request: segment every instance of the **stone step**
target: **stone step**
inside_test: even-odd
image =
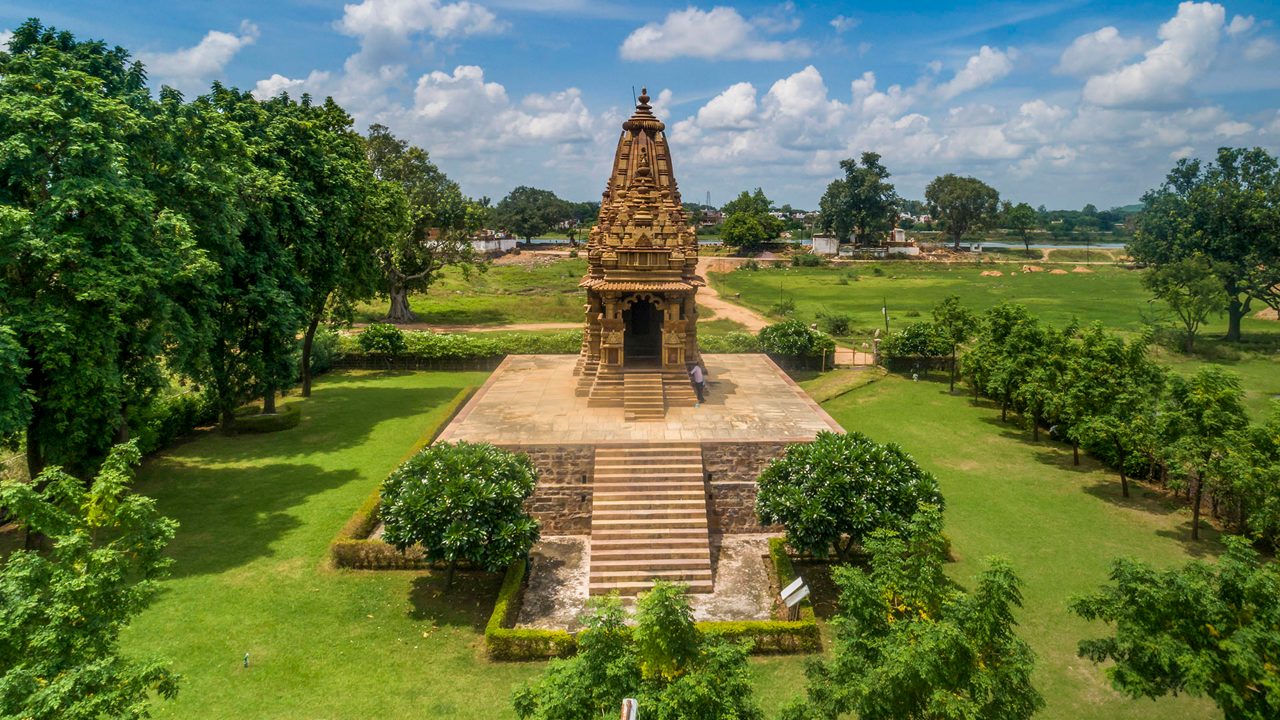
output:
[[[704,512],[701,517],[687,518],[675,518],[647,517],[616,519],[612,517],[604,518],[593,518],[593,529],[598,525],[603,529],[643,529],[656,527],[661,529],[706,528],[708,524]]]
[[[644,560],[664,558],[690,558],[705,561],[709,556],[709,546],[669,547],[657,548],[625,547],[616,549],[596,548],[593,543],[591,553],[592,563],[618,560]]]
[[[654,546],[650,539],[623,535],[617,536],[612,535],[597,537],[593,535],[590,540],[591,551],[624,551],[629,552],[641,550],[654,551],[661,549]],[[671,536],[667,545],[670,549],[680,551],[709,549],[710,545],[708,539],[694,535],[686,536]]]
[[[592,528],[592,540],[624,540],[644,538],[650,540],[656,538],[682,542],[692,540],[703,542],[709,542],[706,538],[708,528],[695,526],[685,527],[642,527],[622,525],[611,525]]]
[[[597,497],[593,504],[595,508],[610,510],[624,510],[634,506],[639,509],[657,507],[682,507],[687,506],[705,508],[705,500],[699,496],[678,495],[659,500],[644,498],[630,498],[623,496],[607,496],[603,498]]]
[[[646,472],[628,471],[618,468],[598,469],[593,475],[597,479],[611,480],[618,479],[633,479],[638,481],[658,479],[670,479],[683,478],[689,480],[696,479],[701,480],[704,474],[699,470],[691,470]],[[647,470],[647,466],[637,466]]]
[[[609,470],[633,468],[641,468],[653,470],[678,470],[688,472],[701,471],[702,467],[701,462],[696,462],[691,459],[675,458],[667,456],[656,456],[648,459],[639,460],[635,459],[609,458],[597,459],[595,466],[601,470]]]
[[[656,559],[634,558],[621,559],[599,558],[593,562],[591,570],[592,576],[601,573],[634,571],[640,569],[654,569],[660,571],[664,569],[683,570],[687,572],[710,573],[710,565],[709,554],[701,557],[672,557]]]
[[[646,568],[638,568],[597,571],[593,568],[589,574],[590,581],[641,581],[654,578],[675,579],[705,578],[709,580],[712,574],[708,560],[705,568],[699,567],[686,567],[662,569]]]
[[[623,596],[635,596],[652,588],[653,584],[651,580],[638,582],[590,582],[589,587],[589,595],[605,595],[615,592]],[[713,592],[713,586],[709,578],[705,580],[689,581],[684,582],[690,594],[708,594]]]

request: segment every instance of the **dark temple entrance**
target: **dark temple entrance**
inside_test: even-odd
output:
[[[622,312],[625,325],[624,340],[625,365],[659,363],[661,358],[663,313],[652,301],[645,299],[638,299]]]

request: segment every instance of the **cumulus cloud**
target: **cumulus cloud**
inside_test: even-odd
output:
[[[7,46],[13,35],[12,31],[8,29],[0,29],[0,46]]]
[[[1278,46],[1274,40],[1266,37],[1261,37],[1252,41],[1245,47],[1244,56],[1248,61],[1255,62],[1265,59],[1275,54]]]
[[[1137,106],[1167,103],[1181,98],[1191,82],[1206,71],[1216,56],[1225,21],[1225,10],[1220,4],[1183,2],[1174,17],[1160,26],[1158,36],[1162,43],[1146,52],[1143,59],[1108,73],[1091,77],[1085,85],[1083,95],[1087,101],[1104,106]]]
[[[620,49],[620,56],[627,60],[667,61],[680,57],[690,57],[713,60],[741,59],[750,60],[775,60],[808,56],[812,51],[807,44],[799,40],[780,41],[767,39],[761,35],[763,29],[758,25],[745,19],[733,7],[716,7],[709,11],[690,6],[684,10],[670,12],[662,22],[649,23],[633,31],[624,41]]]
[[[843,33],[851,30],[857,27],[860,23],[859,19],[852,18],[842,15],[838,15],[830,21],[830,25],[835,29],[837,33]]]
[[[1076,38],[1063,53],[1055,71],[1061,74],[1081,76],[1087,76],[1112,71],[1141,51],[1143,47],[1142,39],[1135,38],[1124,38],[1114,26],[1107,26],[1091,33],[1087,33]]]
[[[1255,18],[1252,16],[1245,16],[1237,15],[1232,18],[1230,23],[1226,28],[1226,32],[1232,36],[1237,36],[1246,33],[1255,26]]]
[[[186,92],[199,92],[211,81],[221,77],[225,67],[240,50],[256,42],[259,35],[258,27],[246,19],[241,24],[238,34],[214,30],[209,31],[197,45],[165,53],[140,52],[138,56],[148,70],[151,77]]]
[[[699,127],[715,130],[731,128],[748,128],[755,123],[758,110],[756,97],[757,93],[756,88],[749,82],[740,82],[729,87],[698,110],[696,117]]]
[[[979,53],[970,57],[963,68],[949,81],[939,86],[938,91],[941,98],[947,100],[959,95],[990,84],[1008,74],[1013,69],[1013,62],[1018,52],[1012,48],[1002,51],[985,45],[980,48]]]
[[[442,4],[437,0],[364,0],[358,4],[345,4],[343,16],[335,25],[343,33],[357,37],[387,35],[404,37],[416,33],[427,33],[437,38],[486,34],[501,32],[505,27],[489,9],[466,1]]]

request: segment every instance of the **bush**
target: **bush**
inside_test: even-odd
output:
[[[791,256],[791,263],[793,267],[820,267],[827,264],[827,259],[811,251],[796,251]]]
[[[739,267],[742,269],[752,271],[757,271],[761,269],[760,264],[754,259],[749,259]]]
[[[912,357],[939,357],[948,356],[951,350],[945,339],[941,337],[933,323],[927,322],[917,322],[905,325],[903,329],[891,332],[881,343],[880,348],[881,354],[888,359]]]
[[[301,415],[299,404],[293,403],[277,407],[277,412],[270,414],[263,414],[255,408],[249,408],[236,412],[233,429],[235,433],[258,434],[275,432],[294,428],[300,423]]]
[[[313,339],[311,358],[311,372],[313,377],[327,372],[333,368],[335,358],[340,354],[339,345],[339,334],[333,330],[325,328],[318,330]]]
[[[761,348],[768,354],[797,357],[810,357],[832,352],[835,348],[834,340],[823,333],[812,329],[797,319],[791,319],[764,328],[760,331],[759,340]]]
[[[870,269],[874,275],[878,277],[880,276],[884,276],[885,272],[880,266],[874,266]]]
[[[943,500],[936,479],[896,444],[879,444],[860,433],[839,434],[823,431],[812,442],[789,445],[784,455],[770,463],[758,480],[757,514],[762,525],[783,524],[788,544],[799,551],[827,558],[833,549],[838,558],[847,562],[852,550],[876,530],[904,531],[922,503],[941,507]]]
[[[713,335],[701,336],[698,341],[701,350],[706,353],[757,353],[761,351],[759,340],[756,336],[749,333],[735,331],[719,335]]]
[[[371,323],[358,336],[358,344],[363,353],[396,356],[406,351],[406,341],[404,333],[396,326],[385,323]]]
[[[140,451],[144,454],[149,454],[167,446],[196,427],[216,422],[218,414],[216,404],[207,393],[194,391],[158,397],[130,417],[130,425]]]
[[[384,540],[402,550],[420,545],[427,559],[449,563],[447,586],[451,585],[453,569],[461,560],[494,572],[525,556],[539,537],[538,522],[527,513],[523,504],[534,493],[538,473],[526,455],[503,450],[487,443],[458,442],[432,445],[415,454],[392,473],[383,484],[383,502],[379,511],[384,526]]]
[[[817,314],[817,320],[820,328],[827,334],[840,336],[847,335],[852,331],[852,320],[849,315],[841,313],[830,313],[823,311]]]
[[[793,314],[796,309],[796,304],[793,299],[787,298],[783,298],[769,308],[769,313],[774,315],[785,316]]]

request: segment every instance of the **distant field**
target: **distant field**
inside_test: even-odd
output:
[[[968,306],[980,311],[1006,301],[1022,303],[1047,322],[1062,326],[1075,319],[1083,323],[1099,322],[1114,330],[1137,333],[1154,321],[1170,327],[1174,321],[1162,303],[1151,301],[1150,295],[1142,286],[1140,272],[1116,266],[1092,265],[1089,273],[1048,274],[1054,266],[1070,270],[1073,265],[1043,265],[1047,272],[1030,273],[1010,272],[1019,268],[1005,264],[943,264],[904,262],[889,262],[842,267],[741,269],[728,273],[711,273],[709,280],[724,296],[742,295],[737,301],[767,315],[781,297],[794,301],[798,318],[812,323],[819,312],[848,314],[854,322],[853,338],[864,338],[885,325],[882,307],[887,303],[890,329],[929,318],[932,308],[947,295],[957,295]],[[1181,372],[1192,372],[1204,362],[1218,363],[1242,376],[1250,409],[1256,418],[1266,414],[1272,397],[1280,396],[1280,322],[1248,318],[1243,322],[1244,344],[1229,346],[1217,340],[1227,330],[1225,317],[1212,317],[1205,327],[1199,355],[1192,357],[1160,348],[1157,357]],[[982,271],[1002,271],[1001,277],[983,277]]]

